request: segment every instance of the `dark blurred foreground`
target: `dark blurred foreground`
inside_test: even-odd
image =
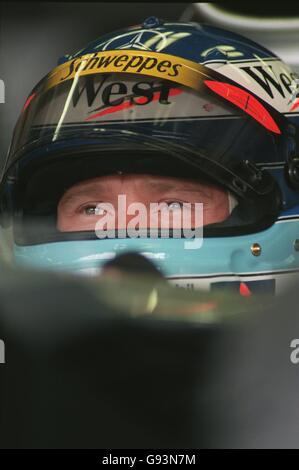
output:
[[[243,299],[215,297],[166,287],[156,287],[122,281],[92,281],[46,274],[8,271],[2,273],[0,279],[0,338],[5,341],[6,364],[0,364],[0,448],[146,448],[173,448],[299,447],[299,366],[290,362],[290,341],[299,336],[298,295],[295,291],[266,308],[259,302]]]

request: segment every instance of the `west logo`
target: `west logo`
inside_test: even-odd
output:
[[[105,108],[109,106],[120,106],[124,101],[128,102],[132,105],[142,106],[150,103],[153,99],[157,100],[161,104],[166,105],[170,104],[169,97],[170,91],[173,87],[167,82],[148,81],[138,82],[133,84],[121,82],[109,82],[110,74],[100,76],[100,81],[96,84],[94,76],[88,76],[82,77],[84,80],[84,85],[80,87],[80,82],[76,88],[72,96],[73,105],[75,108],[82,99],[86,99],[88,107],[92,108],[97,102],[99,106],[91,110],[91,112],[97,111]]]
[[[298,94],[299,86],[296,81],[299,77],[299,75],[295,73],[287,73],[287,71],[275,73],[273,69],[273,66],[269,65],[265,67],[259,65],[257,66],[250,66],[240,67],[240,69],[247,73],[254,81],[260,85],[270,98],[274,99],[274,91],[276,90],[282,98],[286,98],[290,95],[294,94],[294,83],[296,86],[296,94]]]

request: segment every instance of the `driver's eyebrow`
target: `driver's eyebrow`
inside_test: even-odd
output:
[[[181,190],[186,189],[185,184],[184,182],[175,180],[170,182],[168,181],[154,180],[150,180],[145,183],[149,185],[150,186],[165,189],[179,189]],[[202,186],[200,184],[195,182],[196,183],[190,183],[193,185],[194,189],[198,189]]]
[[[155,181],[153,180],[146,183],[153,189],[157,189],[161,191],[174,191],[182,193],[208,193],[206,192],[212,188],[208,187],[207,187],[198,183],[193,183],[193,186],[189,187],[184,186],[181,182],[178,186],[176,183],[178,182],[171,183],[167,182]]]
[[[97,187],[89,187],[87,186],[84,188],[79,189],[69,193],[70,194],[64,194],[61,199],[60,203],[67,203],[75,201],[83,196],[86,197],[91,197],[95,196],[97,200],[99,191],[105,191],[109,188],[104,188],[104,184],[103,186],[102,184],[100,188],[98,184]]]
[[[60,200],[60,204],[68,204],[75,203],[83,197],[88,198],[101,199],[106,196],[111,194],[111,189],[107,182],[103,181],[95,184],[90,183],[80,188],[74,188],[69,193],[65,193]],[[181,194],[183,193],[204,194],[208,195],[210,188],[198,183],[192,183],[192,186],[184,186],[184,183],[175,181],[171,182],[151,179],[153,180],[147,180],[144,186],[156,191],[163,192],[174,191]]]

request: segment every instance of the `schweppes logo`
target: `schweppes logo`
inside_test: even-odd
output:
[[[204,67],[200,64],[181,58],[176,57],[168,54],[146,51],[138,52],[130,50],[118,50],[116,51],[102,51],[97,53],[89,54],[73,59],[57,67],[51,72],[45,85],[46,90],[55,86],[68,80],[75,79],[80,76],[94,74],[111,73],[115,72],[120,73],[128,73],[146,75],[162,79],[170,80],[198,91],[202,85],[202,79],[208,76]]]

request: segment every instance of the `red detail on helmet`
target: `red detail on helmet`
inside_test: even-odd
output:
[[[294,103],[290,110],[291,111],[295,110],[298,106],[299,108],[299,97]]]
[[[205,80],[204,83],[212,90],[216,93],[240,108],[252,117],[261,124],[267,129],[277,134],[281,134],[280,130],[276,123],[270,114],[262,104],[252,95],[246,91],[236,86],[230,84],[209,80]]]
[[[245,283],[241,282],[240,285],[239,289],[240,295],[245,296],[243,297],[248,297],[252,294],[248,287]]]
[[[27,109],[29,105],[36,95],[36,93],[32,93],[27,99],[23,107],[22,112],[23,112]]]
[[[129,101],[127,101],[119,105],[104,109],[104,110],[94,114],[85,119],[85,121],[87,121],[109,114],[121,111],[125,109],[131,108],[137,104],[144,104],[144,102],[148,99],[145,97],[141,97],[136,99],[136,103],[132,103]],[[169,96],[174,96],[178,95],[183,92],[183,91],[184,90],[175,88],[176,89],[171,89],[169,93]],[[160,96],[160,92],[158,91],[153,94],[153,98],[151,102],[154,101],[158,100]]]

